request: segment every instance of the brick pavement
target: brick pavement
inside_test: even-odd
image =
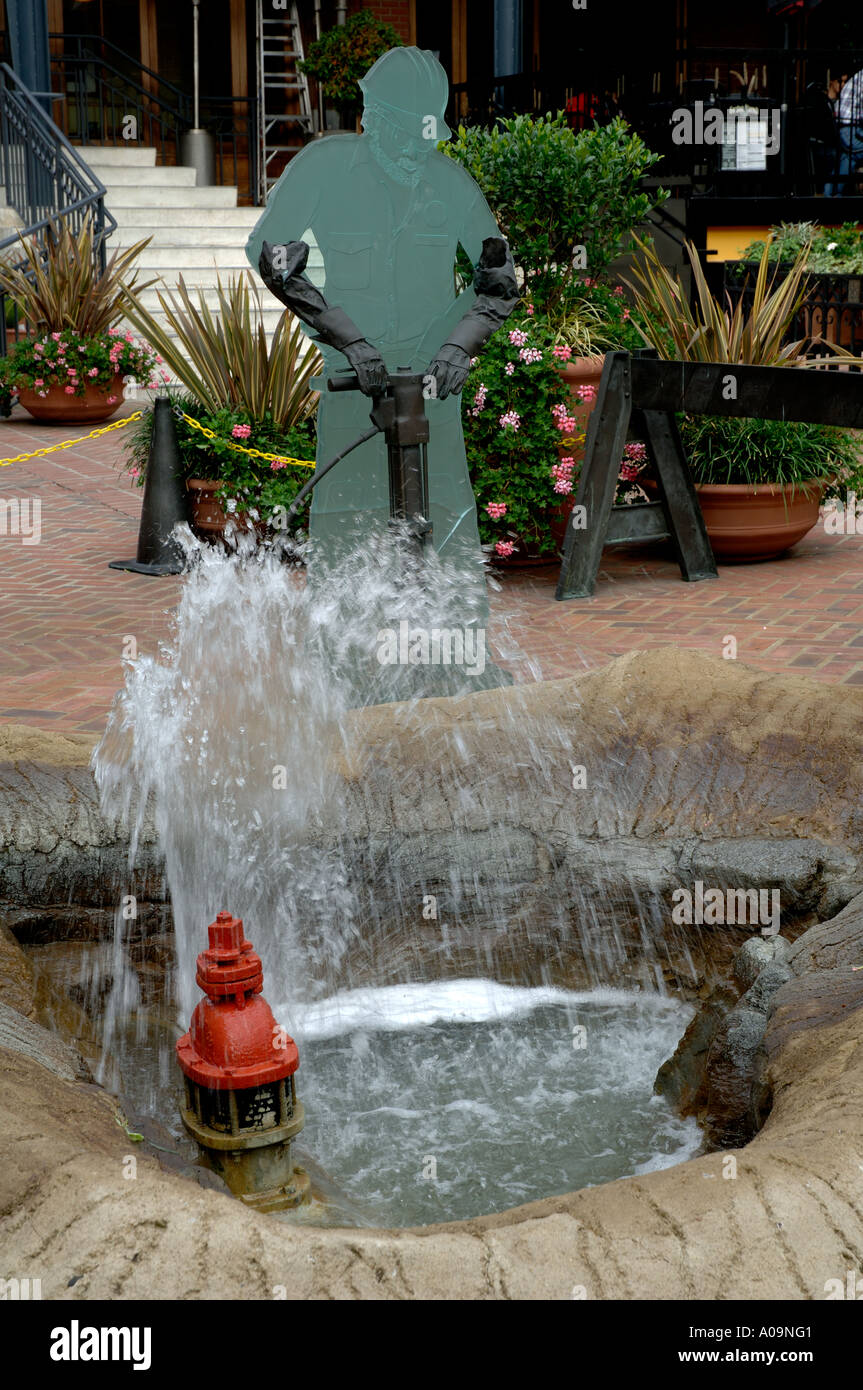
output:
[[[588,601],[555,602],[556,567],[505,573],[491,603],[498,629],[503,618],[529,663],[515,662],[516,679],[555,678],[598,665],[629,650],[673,643],[719,655],[727,635],[738,639],[738,659],[767,670],[804,672],[821,681],[863,685],[863,536],[827,536],[820,526],[785,558],[757,565],[721,567],[718,581],[684,584],[674,563],[653,547],[606,552],[595,596]],[[42,543],[27,547],[19,536],[0,534],[0,719],[64,731],[101,732],[114,694],[122,681],[123,637],[134,635],[140,652],[155,652],[182,581],[175,578],[154,579],[108,570],[108,560],[135,554],[141,495],[119,471],[124,430],[60,453],[0,469],[0,497],[42,499]],[[40,426],[17,408],[11,421],[0,421],[0,458],[87,433],[89,427]]]

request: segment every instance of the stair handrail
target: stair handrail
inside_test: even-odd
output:
[[[104,204],[106,188],[43,107],[8,64],[0,62],[0,177],[5,188],[7,204],[14,208],[25,225],[0,241],[0,252],[19,242],[19,238],[38,237],[47,227],[63,220],[77,232],[87,219],[92,219],[94,246],[101,272],[106,266],[105,242],[118,225]],[[7,355],[5,295],[0,294],[0,355]]]

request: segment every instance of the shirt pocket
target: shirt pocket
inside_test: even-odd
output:
[[[374,234],[370,233],[331,234],[324,256],[327,288],[350,290],[367,289],[371,283]]]

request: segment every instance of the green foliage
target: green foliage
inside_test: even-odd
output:
[[[620,117],[605,126],[576,134],[568,127],[564,111],[536,119],[526,114],[500,120],[496,129],[460,126],[454,141],[440,147],[470,173],[482,190],[508,242],[527,291],[539,310],[554,318],[566,313],[568,296],[577,277],[585,271],[593,280],[603,275],[622,250],[627,236],[667,195],[661,190],[653,194],[639,190],[640,181],[658,159]],[[586,264],[574,263],[575,247],[585,247]]]
[[[768,484],[802,484],[819,479],[831,479],[828,496],[843,496],[849,488],[863,496],[862,438],[858,433],[824,425],[753,418],[682,416],[679,420],[685,452],[695,483]]]
[[[115,250],[107,260],[104,272],[98,269],[92,218],[75,235],[66,222],[51,222],[46,229],[44,245],[35,237],[19,237],[23,253],[23,262],[16,266],[7,261],[0,265],[0,287],[18,304],[20,315],[35,333],[71,330],[82,338],[97,338],[118,323],[123,316],[126,293],[132,290],[141,291],[155,284],[154,278],[139,285],[132,266],[152,238],[146,238],[123,250]]]
[[[194,303],[181,275],[178,280],[176,293],[157,293],[172,337],[134,295],[130,295],[126,315],[163,356],[177,378],[203,409],[212,413],[224,407],[243,410],[250,419],[263,420],[271,416],[282,428],[298,423],[317,411],[318,393],[310,388],[310,378],[322,368],[320,354],[305,342],[299,322],[287,312],[281,316],[270,343],[265,330],[260,292],[249,270],[229,279],[226,287],[217,276],[218,313],[211,311],[203,288],[198,291],[198,305]]]
[[[308,56],[298,64],[301,71],[319,82],[326,97],[335,102],[356,105],[362,101],[358,82],[384,53],[395,47],[402,46],[402,42],[393,26],[376,19],[369,10],[364,9],[350,17],[344,25],[330,29],[309,45]]]
[[[807,251],[807,270],[813,274],[863,274],[863,234],[854,222],[845,223],[839,228],[826,228],[813,222],[781,223],[770,229],[768,256],[771,262],[785,266],[792,264],[801,252]],[[743,279],[750,271],[745,263],[759,260],[767,243],[760,240],[749,244],[742,253],[741,263],[731,263],[735,274]]]
[[[769,280],[768,248],[762,253],[751,302],[747,307],[742,296],[732,310],[721,303],[709,290],[697,251],[688,240],[685,245],[692,269],[696,303],[693,309],[678,278],[661,263],[654,247],[635,238],[641,256],[633,266],[635,305],[641,320],[644,341],[665,359],[755,365],[798,365],[806,361],[807,340],[785,343],[786,334],[806,296],[805,253],[800,253],[785,277],[779,280],[775,270]],[[842,350],[830,345],[837,355],[850,356]]]
[[[633,352],[644,347],[644,337],[638,326],[642,322],[640,314],[627,303],[622,286],[611,286],[601,281],[587,279],[574,282],[567,300],[567,311],[556,324],[555,343],[571,347],[574,356],[591,357],[614,349]]]
[[[84,397],[87,387],[107,387],[113,384],[117,376],[131,376],[144,385],[155,388],[158,383],[152,378],[159,360],[149,348],[135,342],[131,334],[112,328],[96,337],[83,337],[69,329],[33,339],[22,340],[15,344],[7,358],[0,360],[0,375],[6,388],[35,390],[40,396],[47,396],[49,387],[62,386],[69,396]]]
[[[549,516],[566,496],[555,492],[552,467],[558,465],[565,436],[555,423],[553,406],[571,406],[571,396],[553,355],[553,335],[542,319],[534,320],[525,312],[517,311],[489,341],[481,357],[474,364],[464,390],[463,420],[469,470],[477,502],[480,534],[483,544],[506,547],[521,542],[543,553],[554,553],[556,547],[549,531]],[[500,418],[510,412],[518,413],[518,427],[500,424]],[[495,520],[486,508],[503,504],[507,513]],[[523,361],[521,352],[540,353],[538,361]],[[525,336],[525,343],[513,343],[510,335]]]
[[[222,479],[224,486],[217,495],[223,505],[236,501],[238,511],[256,509],[266,519],[278,505],[286,509],[311,475],[311,469],[290,466],[274,467],[271,462],[255,458],[229,447],[227,441],[284,457],[314,460],[316,448],[315,420],[311,417],[289,427],[280,426],[271,415],[255,421],[245,409],[225,407],[212,411],[203,411],[194,396],[182,395],[174,398],[174,403],[188,415],[216,433],[218,439],[210,440],[183,419],[175,419],[184,478]],[[126,467],[139,487],[144,484],[153,426],[153,411],[147,411],[126,441]],[[238,426],[242,434],[236,438],[232,432]],[[245,438],[245,428],[251,433]]]

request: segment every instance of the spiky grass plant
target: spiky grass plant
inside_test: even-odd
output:
[[[269,419],[286,428],[314,415],[319,395],[309,387],[310,378],[322,368],[320,353],[305,341],[299,322],[287,312],[279,319],[271,344],[267,341],[260,295],[249,270],[230,278],[226,286],[217,275],[217,311],[211,309],[201,288],[196,305],[181,275],[175,291],[156,291],[168,326],[177,337],[172,337],[134,293],[127,296],[126,316],[164,359],[169,368],[207,414],[226,408],[242,408],[253,421]]]
[[[94,227],[90,217],[76,235],[65,222],[52,221],[45,230],[44,242],[32,237],[19,236],[24,257],[13,265],[8,262],[0,264],[0,286],[16,304],[20,315],[33,335],[70,330],[82,339],[95,339],[117,325],[123,316],[127,292],[137,293],[156,283],[155,279],[140,284],[133,264],[152,238],[146,238],[125,249],[118,249],[107,259],[104,272],[98,268]]]

